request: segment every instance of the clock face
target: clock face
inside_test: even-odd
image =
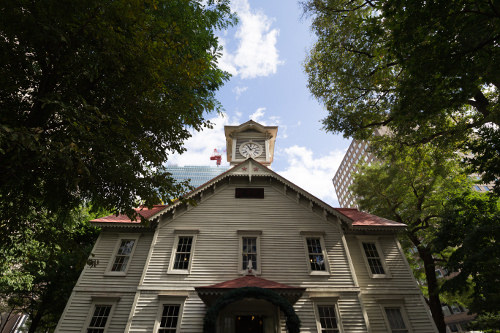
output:
[[[239,148],[239,152],[246,158],[250,157],[255,158],[261,155],[263,152],[262,146],[260,144],[252,142],[245,142],[247,143],[243,143]]]

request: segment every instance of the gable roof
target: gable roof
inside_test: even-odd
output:
[[[135,209],[138,215],[135,220],[131,220],[127,215],[121,214],[115,215],[111,215],[95,219],[90,221],[94,223],[103,223],[107,224],[111,223],[128,224],[141,224],[141,215],[144,219],[148,220],[160,212],[168,206],[166,205],[155,205],[150,209],[145,206],[141,206]]]
[[[270,289],[284,289],[305,290],[305,288],[294,287],[258,277],[251,275],[247,275],[242,277],[212,285],[206,286],[196,287],[195,290],[204,289],[233,289],[245,287],[256,287]]]
[[[338,211],[349,218],[353,221],[351,225],[354,227],[388,227],[405,228],[406,224],[401,223],[390,220],[352,208],[334,208]]]
[[[187,199],[192,198],[225,179],[229,177],[247,177],[251,180],[252,177],[270,177],[279,181],[287,188],[294,190],[297,194],[309,200],[324,210],[337,217],[352,229],[404,229],[407,225],[350,208],[334,208],[321,200],[278,174],[272,170],[251,158],[248,159],[231,168],[183,196]],[[174,209],[185,202],[178,199],[170,205],[155,205],[151,210],[145,207],[141,207],[135,210],[147,220],[152,220]],[[89,222],[98,223],[102,226],[133,224],[140,224],[140,217],[136,221],[132,221],[125,215],[111,216],[104,217]]]

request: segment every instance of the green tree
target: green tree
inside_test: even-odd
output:
[[[46,214],[38,212],[32,212],[24,227],[17,232],[8,235],[12,245],[8,248],[2,247],[2,255],[0,259],[0,292],[3,308],[14,309],[13,314],[22,313],[29,315],[29,332],[42,332],[53,331],[62,313],[73,288],[88,258],[99,232],[97,228],[90,225],[88,221],[96,216],[89,214],[87,208],[80,208],[65,214]]]
[[[500,203],[496,197],[470,191],[451,199],[446,203],[433,245],[437,251],[444,251],[448,249],[453,249],[452,253],[444,265],[449,271],[456,272],[453,278],[446,280],[441,289],[455,293],[467,291],[471,281],[473,292],[470,296],[470,301],[468,305],[470,311],[479,315],[474,325],[476,329],[484,330],[494,328],[496,332],[500,325],[500,248],[498,244],[500,240]]]
[[[318,38],[306,61],[305,68],[308,75],[308,86],[313,95],[327,107],[328,115],[324,120],[325,129],[334,132],[341,132],[347,137],[365,139],[377,128],[383,125],[388,126],[394,135],[408,143],[424,143],[432,140],[445,146],[456,140],[462,141],[471,137],[472,129],[479,129],[488,124],[494,124],[498,127],[491,127],[498,137],[500,122],[500,49],[498,45],[500,38],[500,2],[484,0],[441,0],[431,1],[395,0],[382,1],[348,0],[307,0],[304,5],[305,11],[313,17],[312,27]],[[476,133],[476,139],[487,140],[491,133]],[[489,170],[493,163],[482,163],[482,172]],[[497,168],[494,173],[496,179],[500,176]],[[475,157],[483,158],[479,149]]]
[[[440,283],[436,277],[436,267],[446,260],[447,251],[437,251],[433,248],[432,243],[439,226],[440,217],[447,199],[469,190],[470,186],[465,175],[461,171],[456,155],[451,149],[444,151],[428,144],[423,146],[406,146],[389,142],[385,139],[371,145],[381,162],[374,163],[370,166],[362,166],[360,172],[354,176],[354,182],[351,189],[357,197],[360,209],[408,225],[402,243],[408,248],[416,249],[417,258],[410,258],[413,267],[417,267],[416,278],[425,282],[424,292],[434,320],[439,332],[445,333],[446,329],[441,306],[440,291]]]
[[[216,67],[221,53],[215,31],[233,23],[234,19],[226,0],[202,2],[179,0],[113,1],[103,0],[45,0],[41,1],[5,0],[0,5],[0,157],[0,221],[10,221],[10,226],[33,206],[50,211],[77,207],[85,202],[92,202],[93,207],[132,213],[139,199],[149,205],[177,197],[183,191],[162,168],[170,153],[184,152],[183,143],[190,135],[190,129],[198,130],[211,124],[204,118],[207,112],[221,109],[214,93],[230,76]]]

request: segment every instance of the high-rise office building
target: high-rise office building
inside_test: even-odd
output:
[[[167,166],[167,171],[171,173],[173,177],[176,181],[181,181],[190,180],[190,185],[194,186],[195,188],[200,186],[224,172],[230,169],[230,166]]]

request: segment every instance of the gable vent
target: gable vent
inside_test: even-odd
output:
[[[263,199],[264,197],[264,188],[236,188],[235,191],[235,198],[252,198]]]

